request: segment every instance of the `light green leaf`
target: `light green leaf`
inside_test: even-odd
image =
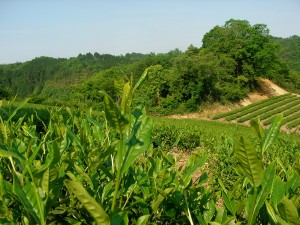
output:
[[[88,175],[88,174],[85,173],[82,168],[75,164],[74,165],[75,170],[79,173],[77,174],[80,174],[90,187],[93,191],[94,187],[94,186],[92,181]]]
[[[114,89],[119,96],[122,96],[123,94],[123,88],[125,84],[125,82],[123,78],[118,78],[120,79],[114,79]]]
[[[73,180],[65,180],[64,182],[69,191],[73,193],[79,200],[91,215],[95,220],[98,225],[109,225],[110,221],[109,217],[106,213],[101,205],[97,203],[93,197],[89,195],[89,194],[83,186],[80,181],[76,179],[76,177],[72,174],[68,172],[67,175]]]
[[[216,207],[217,213],[215,217],[215,221],[213,221],[221,224],[223,224],[221,223],[227,219],[227,211],[224,207],[218,208],[220,207]]]
[[[6,158],[13,157],[21,161],[22,162],[24,162],[26,160],[23,156],[11,151],[3,150],[1,149],[5,149],[0,146],[1,150],[0,148],[0,157],[4,157]]]
[[[150,216],[151,215],[144,215],[140,217],[139,217],[137,221],[136,225],[147,225],[148,220]]]
[[[151,207],[153,211],[154,212],[156,213],[160,205],[168,194],[172,192],[175,189],[173,188],[167,188],[163,191],[160,191],[160,193],[157,197],[156,199],[151,202]]]
[[[242,136],[235,150],[235,153],[238,160],[241,165],[241,168],[251,183],[254,187],[258,187],[261,183],[263,176],[263,169],[261,160],[258,158],[257,153],[255,149],[249,141],[243,137]]]
[[[143,114],[141,118],[141,121],[137,121],[137,122],[133,128],[132,131],[129,141],[127,142],[125,146],[126,148],[126,152],[124,158],[122,162],[121,173],[124,174],[129,168],[138,156],[146,151],[149,147],[151,143],[151,135],[153,124],[152,119],[144,114]]]
[[[50,176],[50,172],[48,167],[43,173],[42,178],[41,184],[42,188],[46,195],[47,196],[49,196],[49,190]]]
[[[282,127],[282,123],[283,115],[281,114],[277,116],[276,116],[274,120],[273,121],[272,125],[268,128],[264,134],[264,136],[261,145],[261,154],[262,156],[267,149],[272,143],[277,136],[279,132],[281,125]]]
[[[263,138],[264,132],[264,130],[260,122],[260,121],[259,117],[256,118],[251,120],[250,122],[251,126],[255,131],[260,140],[264,139]]]
[[[246,212],[247,216],[248,224],[253,224],[258,214],[260,209],[263,205],[264,203],[271,191],[272,185],[275,175],[275,164],[274,162],[270,164],[269,164],[266,170],[265,170],[263,179],[261,184],[261,188],[259,188],[259,192],[255,196],[255,191],[249,195],[246,204]]]
[[[139,89],[139,87],[143,82],[147,76],[148,72],[148,68],[146,68],[144,72],[141,77],[140,77],[138,81],[135,85],[133,89],[133,94],[138,87]]]
[[[55,165],[60,159],[60,147],[58,145],[57,141],[55,141],[51,143],[47,143],[47,146],[48,152],[46,160],[42,167],[39,169],[38,173],[40,173],[51,166]]]
[[[25,208],[27,212],[31,214],[38,224],[45,224],[44,217],[44,211],[41,203],[41,199],[37,199],[41,197],[38,196],[38,191],[33,185],[29,184],[28,184],[24,187],[21,186],[18,176],[22,177],[22,175],[15,172],[14,176],[13,185],[13,191],[14,193],[19,199]]]
[[[122,135],[125,131],[128,125],[128,121],[126,119],[121,113],[119,109],[110,97],[104,92],[99,92],[103,94],[104,94],[104,98],[105,112],[106,118],[109,123],[116,131],[119,135]]]
[[[128,82],[124,85],[123,90],[123,94],[121,104],[121,114],[125,115],[127,111],[127,107],[130,105],[131,97],[131,87],[129,82]]]
[[[280,203],[278,205],[278,211],[282,218],[286,221],[291,224],[300,224],[300,218],[298,214],[297,209],[293,202],[286,197],[284,197]]]
[[[275,224],[278,224],[278,222],[275,211],[273,207],[270,203],[266,201],[265,203],[267,211],[270,217]]]
[[[216,207],[215,209],[215,205],[213,201],[214,200],[210,200],[210,201],[206,203],[204,212],[203,213],[204,221],[205,219],[206,223],[209,223],[213,217],[215,213]]]
[[[2,119],[1,118],[0,125],[0,139],[3,143],[7,143],[8,138],[10,134],[10,132],[9,128],[7,124],[3,123]]]
[[[282,200],[285,195],[285,184],[277,175],[276,178],[275,178],[272,186],[271,199],[274,205],[277,206],[280,201]]]
[[[192,177],[197,169],[201,168],[205,163],[208,157],[208,154],[206,154],[201,157],[197,155],[192,155],[189,157],[187,166],[184,171],[182,177],[182,179],[184,187],[187,187],[190,182],[192,178]]]
[[[225,205],[229,211],[230,211],[232,215],[235,215],[236,213],[236,203],[234,199],[229,196],[229,195],[224,192],[222,192],[222,195]]]
[[[18,106],[10,115],[10,116],[7,121],[8,122],[16,115],[17,111],[24,107],[30,99],[31,98],[27,98],[22,102],[18,105]]]
[[[294,173],[292,178],[289,179],[286,184],[286,194],[292,194],[300,185],[300,177],[296,174],[298,173]]]

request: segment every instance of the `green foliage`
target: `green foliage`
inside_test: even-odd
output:
[[[146,72],[134,88],[130,80],[117,90],[118,102],[104,93],[106,111],[101,114],[90,112],[75,112],[66,108],[69,116],[64,118],[61,110],[50,109],[49,121],[45,123],[43,130],[38,131],[31,117],[17,117],[24,103],[8,114],[7,119],[1,119],[0,152],[0,223],[5,224],[164,224],[170,223],[189,224],[231,224],[279,221],[284,222],[297,223],[299,206],[297,202],[300,184],[297,169],[299,158],[299,136],[280,136],[279,142],[275,140],[279,129],[280,119],[264,132],[258,121],[253,122],[260,137],[258,141],[254,139],[254,134],[249,128],[232,124],[224,125],[218,122],[185,120],[181,121],[162,118],[154,118],[154,129],[152,133],[152,119],[148,117],[142,107],[132,107],[132,96],[141,82],[146,78]],[[178,166],[179,159],[166,151],[171,147],[169,143],[174,146],[184,146],[189,149],[196,148],[187,158],[184,165]],[[244,136],[243,141],[238,144],[238,135]],[[152,146],[151,132],[156,140]],[[250,138],[252,144],[246,141],[245,137]],[[191,141],[194,133],[195,144]],[[165,139],[167,145],[161,145]],[[257,175],[258,169],[262,174]],[[220,198],[224,204],[220,205]]]
[[[149,67],[148,75],[143,84],[143,88],[135,91],[134,105],[145,104],[151,114],[167,114],[182,113],[199,110],[202,105],[217,101],[223,103],[230,101],[237,101],[246,97],[249,92],[255,90],[258,86],[257,79],[262,76],[271,78],[281,85],[294,85],[292,89],[297,90],[299,74],[297,70],[289,71],[288,67],[278,56],[280,49],[276,39],[270,37],[266,25],[260,24],[250,25],[248,21],[230,19],[222,26],[216,26],[203,37],[203,46],[199,48],[191,45],[185,52],[181,52],[177,49],[164,54],[149,54],[145,55],[136,53],[127,54],[123,56],[114,56],[106,54],[90,53],[67,59],[58,59],[47,57],[40,57],[28,62],[5,65],[0,65],[0,96],[2,91],[3,97],[8,98],[15,94],[19,98],[31,97],[31,103],[82,108],[104,109],[103,96],[97,93],[102,89],[114,99],[119,95],[112,87],[115,80],[122,83],[128,82],[129,78],[133,73],[132,81],[137,82],[139,78],[133,74],[140,74]],[[295,61],[295,57],[285,57],[290,60]],[[288,52],[289,47],[283,51]],[[299,49],[296,44],[294,49]]]

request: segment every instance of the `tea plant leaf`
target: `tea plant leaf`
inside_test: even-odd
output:
[[[277,116],[276,116],[274,120],[273,121],[272,125],[268,128],[264,134],[264,136],[261,145],[261,154],[262,156],[267,149],[272,143],[277,136],[279,132],[281,125],[282,127],[282,123],[283,115],[281,114]]]
[[[89,195],[89,194],[83,186],[79,180],[77,180],[75,176],[69,172],[66,174],[73,180],[66,180],[64,181],[65,185],[68,189],[71,192],[75,195],[87,210],[95,220],[98,225],[109,225],[110,221],[109,217],[106,213],[101,205],[97,203],[93,197]]]
[[[285,194],[292,194],[300,185],[300,177],[296,174],[298,173],[294,173],[292,178],[289,179],[286,184],[286,191],[287,193]]]
[[[156,213],[160,205],[168,194],[172,192],[175,189],[173,188],[166,188],[166,189],[162,191],[163,190],[160,190],[160,194],[156,197],[156,199],[151,202],[151,206],[152,210]]]
[[[125,82],[123,78],[118,78],[120,79],[113,79],[113,85],[114,89],[119,96],[121,96],[123,93],[123,88],[125,84]]]
[[[4,147],[0,145],[0,157],[4,157],[6,158],[13,157],[21,161],[22,162],[23,160],[23,163],[26,159],[23,156],[11,151],[3,150],[5,149]]]
[[[8,122],[16,115],[17,111],[24,107],[30,99],[31,98],[26,98],[24,101],[17,105],[19,106],[10,114],[10,116],[7,121]]]
[[[209,222],[210,225],[223,225],[221,223],[217,222]]]
[[[144,72],[135,85],[133,89],[133,94],[138,87],[139,89],[139,87],[143,82],[146,78],[148,73],[148,68],[146,68]]]
[[[136,225],[147,225],[148,220],[150,216],[151,215],[144,215],[140,217],[139,217],[136,223]]]
[[[138,156],[146,151],[149,147],[151,143],[151,133],[153,125],[152,119],[144,114],[143,114],[141,122],[136,124],[133,128],[134,131],[127,144],[126,143],[127,149],[127,150],[124,157],[121,169],[121,173],[124,174],[129,168]]]
[[[30,213],[38,224],[44,224],[46,223],[42,223],[43,219],[43,213],[41,209],[41,206],[38,205],[37,201],[34,196],[38,194],[38,192],[32,185],[28,185],[26,189],[21,186],[18,176],[22,177],[22,175],[15,172],[14,176],[13,185],[13,193],[16,195],[23,205],[28,213]]]
[[[119,212],[111,216],[110,224],[115,225],[128,225],[128,221],[129,223],[127,212]]]
[[[208,157],[208,154],[206,154],[201,157],[200,156],[192,155],[189,157],[187,167],[184,171],[182,177],[182,179],[184,187],[187,187],[191,180],[193,175],[197,169],[198,169],[203,166],[206,161]]]
[[[3,197],[4,197],[6,191],[4,186],[4,182],[3,177],[1,172],[0,175],[0,220],[1,218],[5,218],[7,219],[9,223],[6,224],[16,224],[13,221],[13,214],[9,210],[5,202]]]
[[[261,160],[258,159],[257,153],[252,145],[248,140],[243,137],[242,136],[237,146],[234,151],[238,160],[241,165],[241,168],[251,183],[254,187],[258,187],[260,185],[263,178],[263,169]]]
[[[209,223],[213,217],[215,213],[216,208],[214,203],[213,200],[211,200],[207,202],[205,206],[205,209],[203,213],[204,221],[205,219],[206,223]]]
[[[300,217],[299,217],[297,209],[293,202],[286,197],[284,197],[281,202],[277,206],[279,214],[283,217],[282,218],[290,224],[300,224]]]
[[[251,120],[250,122],[251,126],[255,131],[260,140],[264,139],[263,138],[264,132],[264,130],[260,122],[260,121],[259,117],[256,118]]]
[[[222,208],[216,207],[217,213],[215,219],[214,223],[215,222],[216,222],[220,224],[222,224],[227,218],[227,211],[223,206]]]
[[[278,219],[277,219],[275,211],[272,205],[267,201],[265,203],[268,214],[272,220],[275,224],[278,224]]]
[[[75,164],[74,165],[75,170],[79,173],[77,174],[80,174],[90,187],[93,191],[94,187],[94,186],[92,181],[88,175],[88,174],[85,173],[82,168]]]
[[[105,112],[106,118],[109,123],[116,131],[119,135],[123,134],[127,128],[128,122],[124,116],[121,113],[119,109],[115,104],[111,98],[104,92],[99,92],[103,94],[104,94],[104,100]]]
[[[259,188],[259,192],[256,195],[255,191],[249,195],[246,204],[246,212],[247,216],[248,224],[253,224],[258,214],[260,209],[263,205],[269,194],[270,194],[275,175],[275,163],[273,162],[269,164],[265,171],[263,175],[264,175],[261,186],[261,188]]]
[[[234,199],[232,198],[230,198],[230,196],[224,192],[222,192],[222,195],[225,205],[229,211],[230,211],[232,215],[235,215],[236,213],[236,203]]]
[[[0,129],[0,139],[3,143],[7,143],[8,138],[10,134],[10,132],[9,128],[7,124],[3,123],[2,119],[1,118]]]
[[[275,178],[272,186],[271,199],[275,206],[277,206],[280,201],[282,200],[285,195],[285,184],[277,175],[276,178]]]
[[[60,159],[60,147],[58,145],[57,141],[55,141],[51,143],[47,143],[47,148],[49,152],[48,152],[46,160],[42,167],[39,169],[38,173],[40,173],[51,166],[55,165]]]
[[[130,105],[131,95],[131,89],[130,82],[128,82],[124,85],[123,90],[123,94],[121,104],[121,114],[125,115],[127,110],[126,110],[128,106],[129,103]]]
[[[50,176],[50,172],[48,167],[43,173],[42,178],[41,184],[42,188],[46,195],[47,197],[49,194],[49,188]]]

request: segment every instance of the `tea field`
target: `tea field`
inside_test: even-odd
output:
[[[219,120],[225,120],[231,122],[235,122],[240,123],[249,124],[250,120],[259,117],[265,127],[267,127],[271,124],[275,117],[279,114],[283,114],[283,119],[282,124],[284,129],[291,131],[298,131],[300,127],[300,96],[292,94],[288,94],[282,95],[270,98],[254,103],[242,108],[225,113],[217,115],[212,119]]]
[[[251,127],[214,121],[179,120],[147,116],[144,107],[131,107],[131,97],[136,87],[132,88],[130,82],[124,85],[119,104],[115,103],[107,94],[103,93],[105,108],[104,112],[84,111],[75,111],[67,108],[26,109],[26,101],[15,107],[8,105],[1,106],[0,131],[0,224],[32,224],[121,225],[135,224],[140,225],[189,224],[211,224],[215,225],[226,224],[299,224],[300,202],[300,135],[280,133],[283,116],[277,116],[269,128],[265,130],[261,125],[259,120],[252,120]],[[172,154],[174,150],[188,153],[184,165],[178,166],[178,156]]]

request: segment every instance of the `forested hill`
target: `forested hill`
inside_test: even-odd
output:
[[[89,53],[68,59],[44,57],[38,57],[29,62],[4,65],[0,65],[0,98],[7,98],[17,95],[18,98],[31,97],[31,102],[53,105],[63,105],[79,107],[90,107],[97,108],[101,107],[102,97],[98,90],[104,90],[111,95],[115,94],[112,88],[114,84],[123,82],[131,77],[136,81],[145,69],[149,68],[147,79],[135,98],[137,102],[146,104],[149,111],[164,113],[171,113],[191,111],[195,111],[202,103],[218,101],[224,102],[231,101],[236,101],[243,98],[251,91],[257,87],[257,78],[262,76],[273,80],[284,87],[293,91],[299,91],[300,87],[299,51],[300,53],[299,36],[294,36],[287,38],[275,38],[270,36],[266,25],[260,24],[250,25],[248,21],[231,19],[222,26],[216,26],[203,37],[201,47],[189,46],[184,53],[176,49],[167,53],[155,54],[144,54],[134,53],[118,56],[114,56],[107,54]]]
[[[281,47],[280,55],[287,63],[290,69],[300,72],[300,37],[295,35],[288,38],[278,38],[274,37],[274,39],[275,41],[280,43]]]
[[[84,55],[80,54],[76,57],[69,58],[69,59],[45,57],[39,57],[24,63],[18,63],[0,66],[0,80],[1,84],[9,88],[21,98],[33,94],[40,94],[47,82],[51,82],[58,85],[66,85],[75,84],[84,80],[96,73],[96,72],[120,65],[126,65],[138,61],[142,61],[147,56],[142,54],[136,53],[127,54],[124,56],[115,56],[107,54],[100,55],[99,53],[88,53]]]

